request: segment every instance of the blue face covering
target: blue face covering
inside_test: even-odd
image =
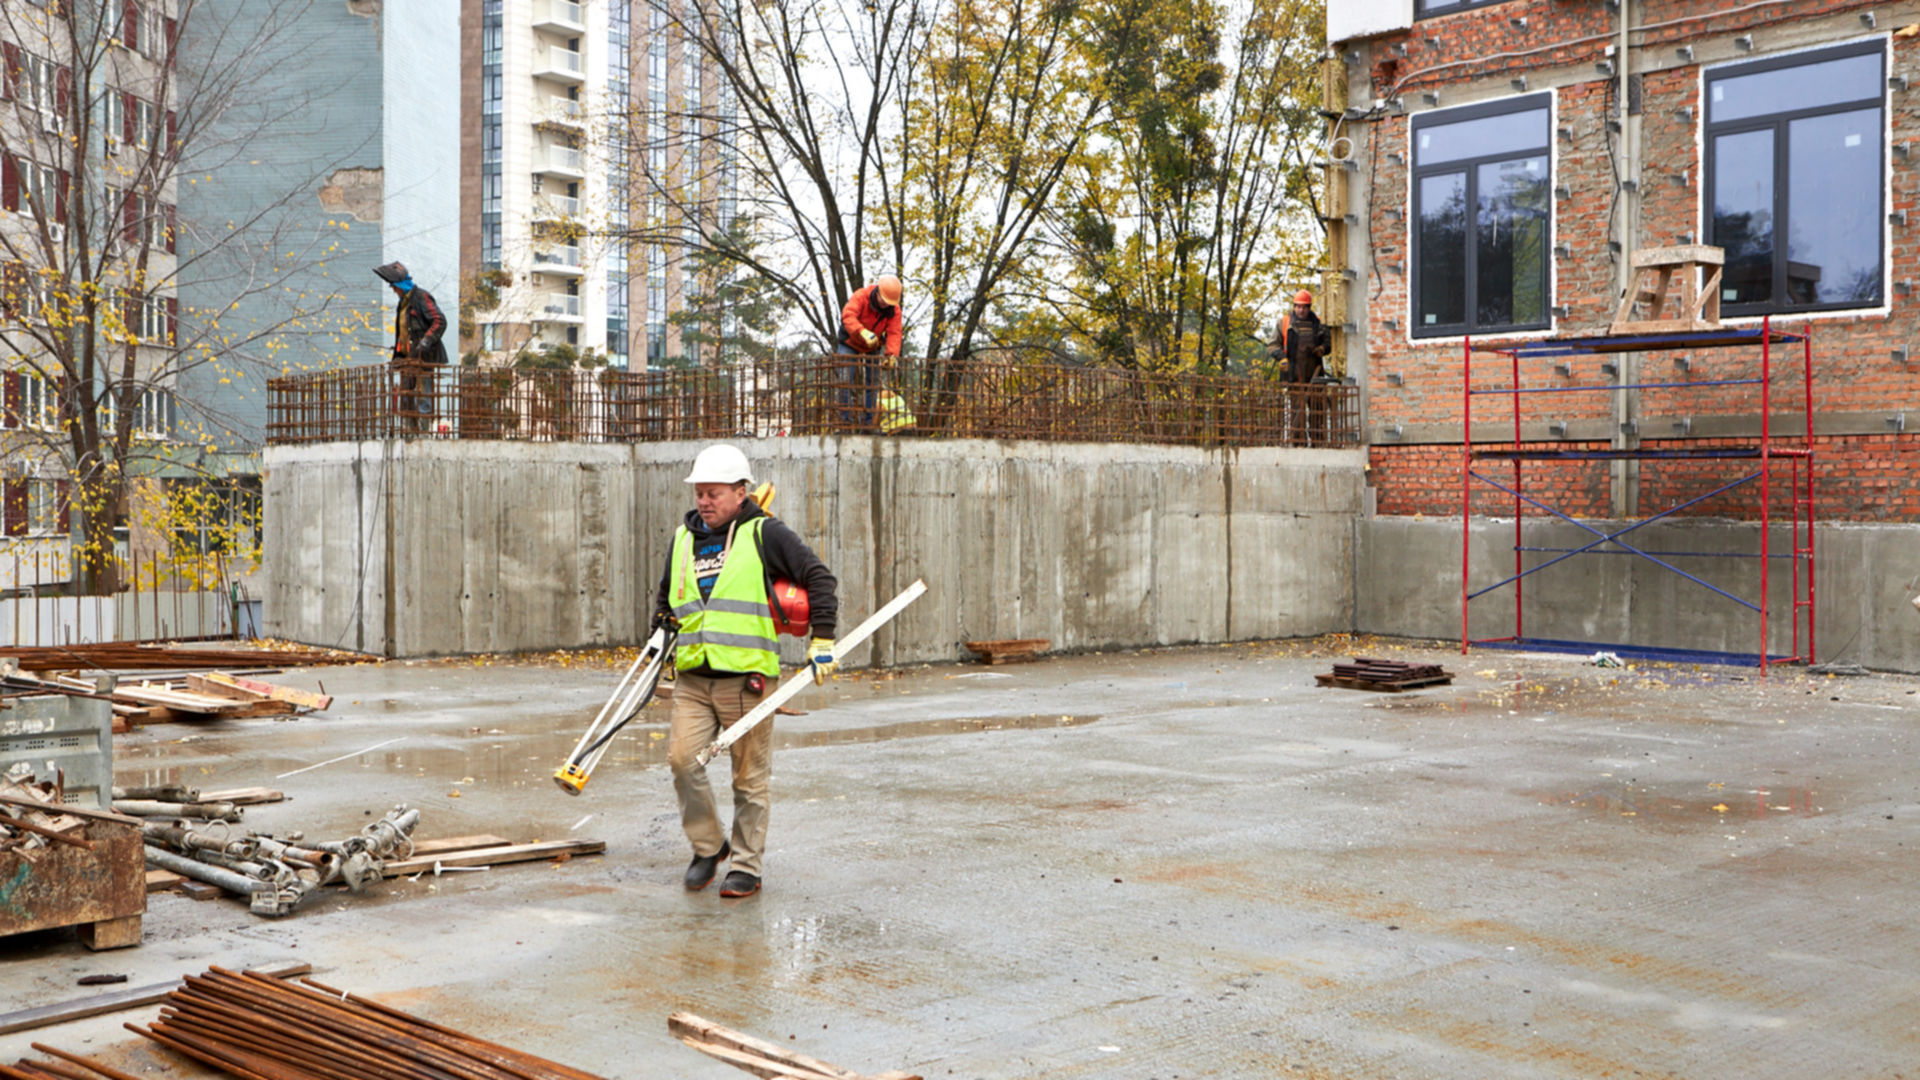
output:
[[[394,288],[404,293],[412,291],[415,286],[412,278],[410,276],[392,284]]]

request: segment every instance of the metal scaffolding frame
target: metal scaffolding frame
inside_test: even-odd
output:
[[[1614,649],[1659,658],[1757,664],[1764,675],[1771,663],[1815,661],[1812,367],[1811,326],[1794,333],[1773,330],[1770,317],[1758,327],[1659,334],[1550,339],[1477,347],[1471,337],[1465,338],[1463,380],[1461,648],[1464,655],[1474,645],[1556,651],[1589,649],[1606,643],[1527,638],[1524,632],[1524,578],[1577,555],[1602,554],[1638,556],[1758,614],[1759,649],[1753,654],[1611,645]],[[1739,445],[1680,449],[1615,448],[1602,450],[1559,449],[1521,439],[1522,402],[1543,395],[1652,389],[1690,390],[1742,384],[1759,386],[1760,435]],[[1755,461],[1754,471],[1608,532],[1525,493],[1524,464],[1539,461],[1621,461],[1626,460]],[[1520,361],[1564,356],[1754,347],[1760,351],[1758,377],[1687,381],[1565,386],[1521,386]],[[1761,503],[1758,553],[1647,550],[1620,539],[1634,531],[1757,481]],[[1513,497],[1514,573],[1478,590],[1471,584],[1472,494],[1475,481]],[[1771,428],[1773,345],[1802,344],[1801,376],[1805,424],[1797,446],[1779,446]],[[1679,558],[1757,558],[1760,595],[1752,602],[1669,562]],[[1769,654],[1770,568],[1775,559],[1788,560],[1791,577],[1791,653]],[[1476,448],[1473,438],[1473,403],[1478,396],[1506,396],[1511,400],[1512,440],[1503,448]],[[1510,636],[1476,639],[1470,636],[1471,601],[1510,585],[1514,595],[1514,629]],[[1595,538],[1579,547],[1547,547],[1523,543],[1527,506],[1588,532]],[[1771,505],[1775,458],[1788,462],[1789,553],[1771,551]],[[1508,358],[1511,384],[1502,388],[1473,386],[1475,352]],[[1475,469],[1476,461],[1512,464],[1511,483],[1503,483]],[[1528,568],[1528,554],[1553,556]]]

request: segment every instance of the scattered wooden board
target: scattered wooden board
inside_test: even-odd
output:
[[[504,838],[487,834],[471,836],[420,841],[416,842],[412,849],[414,857],[510,846],[512,842]]]
[[[985,663],[992,665],[1033,660],[1050,646],[1050,639],[1006,639],[998,640],[969,641],[964,643],[966,648],[980,655]]]
[[[225,891],[219,887],[204,882],[189,880],[181,883],[176,891],[196,901],[203,901],[223,898],[227,895]]]
[[[200,677],[206,682],[249,693],[257,694],[264,698],[316,710],[327,710],[331,705],[333,700],[331,696],[241,677],[222,672],[214,671]]]
[[[173,888],[188,880],[181,875],[163,869],[147,869],[145,873],[146,892],[150,894],[165,891]]]
[[[162,1003],[168,994],[184,985],[183,979],[167,981],[0,1015],[0,1035],[34,1029],[124,1009]],[[249,969],[277,978],[287,978],[312,972],[312,966],[306,962],[288,961]]]
[[[565,840],[497,847],[416,857],[387,863],[384,869],[385,878],[433,870],[436,863],[446,867],[466,867],[489,866],[581,855],[602,854],[606,847],[605,841],[596,840]]]
[[[922,1080],[917,1074],[895,1071],[878,1074],[860,1074],[779,1045],[727,1028],[687,1012],[675,1012],[668,1017],[668,1031],[692,1048],[757,1076],[776,1080]]]

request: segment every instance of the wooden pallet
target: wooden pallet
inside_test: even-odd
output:
[[[1002,639],[964,642],[965,647],[980,656],[985,663],[993,665],[1034,660],[1050,646],[1050,639]]]
[[[1343,688],[1384,692],[1400,692],[1434,686],[1451,684],[1453,673],[1443,671],[1440,675],[1393,680],[1379,680],[1355,678],[1331,674],[1315,675],[1318,685]]]

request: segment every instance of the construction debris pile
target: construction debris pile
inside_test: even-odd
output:
[[[64,844],[91,851],[94,845],[81,835],[85,825],[84,817],[66,812],[62,804],[63,797],[57,782],[33,783],[30,778],[24,781],[0,778],[0,853],[13,853],[30,862],[54,844]]]
[[[285,916],[321,887],[340,883],[356,894],[384,876],[385,862],[405,846],[411,854],[411,835],[419,820],[419,811],[400,805],[350,838],[306,844],[298,832],[282,838],[228,828],[224,822],[195,822],[178,818],[147,820],[143,826],[147,865],[215,886],[248,900],[251,912],[268,917]]]
[[[153,675],[127,682],[110,673],[85,680],[61,670],[43,672],[44,677],[25,674],[15,668],[13,659],[0,656],[0,694],[51,694],[108,700],[113,713],[115,733],[127,731],[129,725],[182,721],[296,716],[308,711],[325,710],[333,703],[331,697],[221,671]]]

